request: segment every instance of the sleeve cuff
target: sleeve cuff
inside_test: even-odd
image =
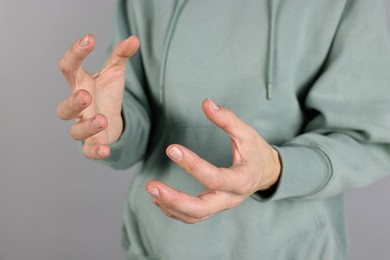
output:
[[[126,139],[130,134],[130,130],[128,126],[129,119],[128,119],[126,114],[122,109],[123,127],[123,131],[121,135],[116,142],[113,143],[109,145],[110,150],[110,154],[109,157],[105,158],[106,159],[101,160],[103,164],[114,166],[114,164],[121,160],[121,158],[123,155],[123,151],[124,147],[126,144]],[[119,167],[114,167],[117,168]]]
[[[320,148],[312,146],[298,146],[288,145],[290,146],[274,147],[279,153],[282,165],[282,172],[278,183],[273,194],[264,196],[260,193],[256,193],[251,196],[255,199],[261,201],[278,200],[288,198],[292,198],[309,197],[317,193],[323,189],[329,181],[332,175],[332,166],[328,157]]]

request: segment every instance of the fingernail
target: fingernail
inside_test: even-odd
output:
[[[175,160],[179,161],[180,160],[183,158],[183,154],[181,150],[179,148],[175,147],[173,147],[170,151],[169,149],[168,155]]]
[[[88,34],[84,36],[83,37],[80,41],[79,43],[80,47],[84,47],[88,46],[89,42],[89,36]]]
[[[94,129],[99,129],[101,126],[100,127],[99,123],[97,119],[94,119],[91,124],[91,127]]]
[[[81,95],[76,95],[75,100],[76,104],[79,105],[85,105],[85,102],[83,100],[80,96]]]
[[[211,99],[209,99],[210,103],[211,110],[212,109],[216,111],[220,109],[220,107],[214,103]]]
[[[152,196],[159,198],[160,196],[160,195],[159,191],[157,187],[156,187],[152,188],[152,189],[148,191]]]
[[[136,39],[138,40],[140,39],[136,36],[134,35],[130,35],[132,36],[128,37],[129,41],[130,40]]]

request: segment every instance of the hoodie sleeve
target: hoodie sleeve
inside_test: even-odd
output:
[[[380,0],[371,1],[361,0],[351,0],[347,3],[327,59],[321,74],[311,88],[302,105],[313,116],[306,126],[303,134],[276,148],[279,152],[282,163],[282,170],[281,177],[274,193],[269,197],[255,196],[261,200],[275,200],[287,198],[296,199],[314,198],[313,199],[330,197],[350,189],[361,187],[369,184],[385,176],[390,173],[390,48],[384,1]]]
[[[143,68],[140,48],[134,56],[129,59],[126,65],[126,75],[125,88],[123,100],[122,116],[124,121],[124,129],[122,134],[116,142],[110,145],[110,156],[101,162],[116,169],[124,169],[129,167],[140,161],[145,153],[148,142],[151,122],[151,115],[147,92],[145,86],[147,85]],[[127,15],[127,8],[126,1],[118,1],[118,5],[116,17],[114,44],[135,33],[128,25],[132,24]]]

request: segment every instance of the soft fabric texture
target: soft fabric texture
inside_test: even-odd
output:
[[[123,245],[128,259],[198,260],[307,259],[347,259],[347,243],[342,192],[371,183],[390,173],[390,48],[383,0],[318,0],[314,1],[306,0],[216,0],[208,1],[170,0],[158,1],[130,0],[119,2],[118,9],[115,42],[134,34],[140,38],[142,48],[128,61],[123,111],[125,126],[123,134],[117,142],[111,145],[111,156],[103,162],[120,170],[138,163],[128,195],[124,216]],[[178,190],[195,195],[204,190],[200,183],[169,160],[164,150],[171,143],[182,144],[217,166],[229,167],[232,160],[229,138],[219,129],[207,120],[201,109],[201,101],[209,97],[218,104],[231,109],[279,151],[282,164],[281,177],[274,193],[266,197],[255,194],[237,207],[218,214],[198,224],[189,225],[167,218],[151,202],[151,197],[144,188],[147,180],[158,179]]]

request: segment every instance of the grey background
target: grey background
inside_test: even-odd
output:
[[[68,129],[71,123],[58,120],[55,116],[55,109],[58,102],[69,95],[69,91],[57,67],[57,60],[72,42],[87,32],[93,33],[97,39],[97,48],[85,64],[88,70],[95,71],[103,61],[103,54],[111,38],[114,1],[74,0],[61,1],[57,0],[14,1],[0,0],[0,77],[1,81],[0,112],[0,260],[13,260],[124,259],[120,247],[120,230],[122,219],[122,210],[128,185],[131,180],[131,171],[114,171],[104,166],[84,158],[81,154],[78,147],[68,135]],[[351,253],[350,259],[390,259],[390,204],[388,200],[390,193],[390,177],[368,187],[347,193],[347,205]],[[386,0],[389,12],[390,0]]]

